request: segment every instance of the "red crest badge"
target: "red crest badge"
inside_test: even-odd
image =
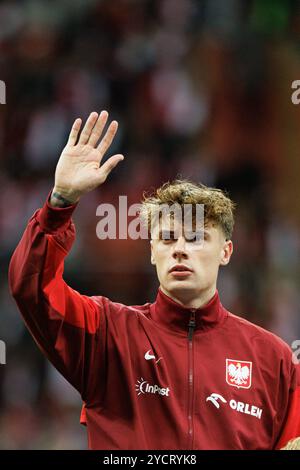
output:
[[[243,388],[248,389],[251,387],[252,377],[252,362],[248,361],[242,361],[238,360],[226,359],[226,381],[229,385],[234,386],[238,388]]]

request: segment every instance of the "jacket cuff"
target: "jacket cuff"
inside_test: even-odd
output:
[[[36,218],[42,230],[49,233],[59,231],[63,231],[67,229],[71,222],[71,216],[78,204],[78,202],[69,206],[62,208],[57,207],[53,207],[49,202],[52,191],[52,188],[49,193],[46,201],[44,205],[37,213]]]

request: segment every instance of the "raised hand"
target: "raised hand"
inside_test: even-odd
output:
[[[92,112],[88,118],[81,132],[80,131],[82,121],[80,118],[76,119],[72,127],[67,144],[62,152],[57,165],[55,175],[55,183],[51,198],[51,205],[61,206],[77,202],[82,195],[94,189],[105,181],[112,169],[125,157],[120,154],[113,155],[101,165],[102,158],[109,148],[114,138],[117,131],[118,125],[117,121],[112,121],[109,126],[104,136],[101,138],[108,116],[107,111],[102,111],[99,116],[97,112]]]

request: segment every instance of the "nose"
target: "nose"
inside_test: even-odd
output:
[[[186,241],[184,237],[183,236],[179,236],[173,248],[173,252],[172,256],[176,259],[181,257],[187,259],[188,257],[186,250]]]

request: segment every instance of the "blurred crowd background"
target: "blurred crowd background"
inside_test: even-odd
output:
[[[144,190],[150,192],[163,182],[177,178],[185,178],[226,189],[238,205],[234,238],[235,251],[230,265],[221,270],[218,288],[225,308],[278,334],[289,344],[300,337],[299,293],[300,211],[300,107],[291,103],[292,82],[300,78],[300,2],[284,0],[34,0],[0,1],[0,79],[6,83],[6,105],[0,105],[0,255],[1,259],[0,308],[0,339],[6,342],[6,365],[0,365],[0,449],[83,449],[87,447],[85,429],[79,425],[81,402],[79,396],[43,357],[25,328],[7,286],[7,269],[10,258],[32,213],[43,204],[53,184],[56,163],[65,144],[72,123],[77,116],[86,119],[91,111],[109,110],[111,119],[119,120],[119,131],[109,154],[124,153],[125,159],[112,173],[105,184],[82,199],[74,215],[77,232],[76,242],[65,264],[65,280],[74,288],[87,295],[103,295],[128,305],[155,301],[158,284],[154,267],[150,263],[150,249],[148,240],[99,240],[96,235],[96,208],[100,203],[109,202],[118,205],[118,195],[128,195],[128,204],[140,202]]]

